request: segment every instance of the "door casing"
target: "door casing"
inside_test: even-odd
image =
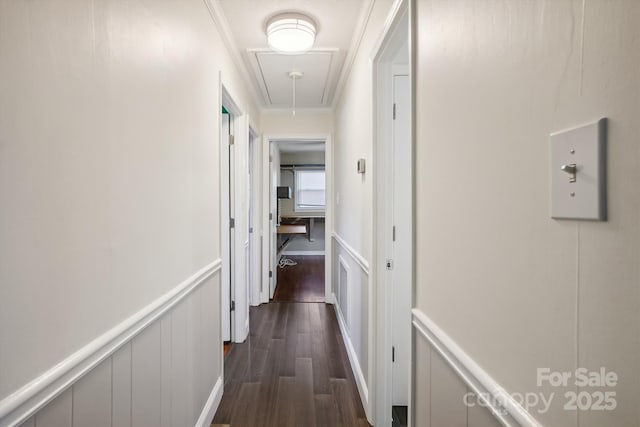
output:
[[[387,260],[393,257],[393,211],[392,207],[393,181],[392,173],[393,169],[393,79],[394,67],[405,62],[398,59],[398,52],[406,48],[406,65],[411,76],[410,14],[409,7],[409,0],[397,0],[394,4],[390,16],[378,44],[375,48],[372,66],[373,116],[373,201],[373,239],[372,298],[370,314],[371,334],[369,354],[373,355],[370,366],[372,370],[370,389],[373,394],[371,401],[372,424],[382,426],[391,426],[392,386],[393,301],[392,274],[387,268]],[[411,128],[409,138],[410,146],[411,180],[406,183],[410,200],[411,223],[413,228],[415,220],[413,202],[414,193],[413,176],[413,122],[413,100],[411,95],[410,106],[410,118]],[[409,307],[413,306],[414,282],[414,257],[413,242],[410,242],[410,264]],[[408,387],[409,425],[411,425],[412,396],[410,379]],[[410,339],[409,354],[412,355],[412,343]],[[410,319],[410,311],[406,318]]]

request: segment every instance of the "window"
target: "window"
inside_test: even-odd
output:
[[[317,170],[295,169],[295,211],[325,211],[325,169]]]

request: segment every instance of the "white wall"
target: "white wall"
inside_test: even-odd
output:
[[[375,2],[361,43],[349,76],[336,104],[333,160],[334,168],[334,187],[333,196],[335,217],[333,251],[333,288],[340,311],[345,316],[347,348],[354,348],[353,357],[357,360],[356,375],[366,411],[371,422],[372,416],[368,392],[372,392],[371,385],[374,354],[369,349],[372,342],[370,325],[372,312],[370,308],[371,292],[369,265],[371,258],[371,249],[373,229],[372,220],[372,182],[370,173],[357,174],[357,159],[364,158],[371,165],[373,141],[372,70],[371,62],[374,48],[380,36],[393,2],[389,0],[381,0]],[[340,259],[348,266],[348,291],[346,307],[341,300],[338,287]]]
[[[319,135],[327,135],[333,132],[333,124],[334,116],[333,111],[328,109],[312,110],[297,109],[295,117],[290,110],[264,110],[261,115],[261,129],[265,135],[275,136],[294,135],[304,135],[308,134]]]
[[[638,142],[640,107],[640,53],[638,49],[640,4],[633,1],[470,1],[416,0],[416,165],[416,240],[416,306],[438,325],[494,379],[509,392],[556,392],[557,396],[549,413],[531,412],[545,426],[632,426],[640,424],[638,389],[640,385],[639,354],[640,299],[638,257],[640,250],[640,195],[635,184],[640,178]],[[549,133],[602,118],[609,117],[608,176],[609,222],[561,221],[549,218]],[[616,371],[620,381],[615,388],[617,404],[615,411],[563,411],[565,388],[536,387],[536,369],[545,367],[560,371],[573,371],[579,367]],[[428,402],[425,383],[415,383],[416,402]],[[417,346],[416,367],[429,360],[424,345]],[[431,383],[431,408],[440,386]]]
[[[168,0],[131,2],[123,0],[95,2],[49,0],[37,2],[0,2],[0,199],[3,205],[0,226],[0,400],[185,280],[196,271],[220,257],[218,145],[219,72],[242,107],[258,118],[249,95],[245,93],[203,1],[193,0],[176,3]]]

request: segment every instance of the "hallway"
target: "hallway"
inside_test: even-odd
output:
[[[325,280],[324,271],[325,261],[324,256],[288,256],[283,258],[291,261],[296,264],[289,264],[278,268],[277,277],[278,278],[273,300],[275,302],[310,302],[319,303],[325,301],[325,293],[324,284]]]
[[[223,398],[213,420],[213,425],[229,425],[233,427],[266,426],[283,427],[292,426],[342,426],[346,427],[368,426],[338,325],[333,306],[322,303],[294,303],[283,302],[265,304],[251,309],[251,335],[245,343],[235,345],[225,360],[225,382]]]

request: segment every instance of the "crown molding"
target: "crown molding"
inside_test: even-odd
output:
[[[246,63],[242,57],[236,43],[225,15],[220,5],[218,0],[203,0],[207,8],[215,26],[222,39],[225,46],[230,55],[234,65],[240,74],[245,84],[247,89],[251,94],[255,100],[257,109],[261,112],[266,106],[266,102],[257,84],[251,76]]]
[[[335,108],[342,96],[343,91],[347,81],[350,76],[353,65],[368,24],[375,4],[375,0],[369,0],[364,2],[356,27],[357,29],[354,33],[341,73],[336,86],[331,104],[331,108]]]

